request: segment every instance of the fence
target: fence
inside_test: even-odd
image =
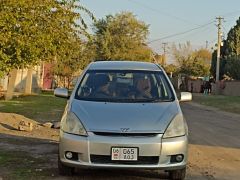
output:
[[[217,84],[213,84],[213,94],[217,94],[231,96],[240,96],[240,81],[221,81]]]

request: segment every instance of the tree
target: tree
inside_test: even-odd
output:
[[[172,74],[172,76],[176,76],[178,74],[179,70],[179,69],[176,65],[172,64],[170,64],[165,66],[164,65],[164,70],[165,70],[167,74]]]
[[[62,62],[62,59],[70,59],[75,56],[71,51],[76,44],[81,44],[81,41],[79,37],[86,36],[86,25],[80,13],[83,11],[94,19],[92,14],[86,8],[82,7],[78,0],[34,0],[36,1],[28,0],[2,0],[0,8],[0,76],[9,73],[11,69],[25,68],[29,67],[29,71],[31,72],[31,67],[38,64],[43,61],[47,61],[56,60]],[[31,73],[28,73],[27,82],[31,83]],[[31,86],[26,84],[27,89],[31,90]]]
[[[72,39],[71,43],[69,43],[68,47],[66,46],[64,47],[69,48],[69,51],[56,61],[54,63],[53,69],[52,73],[58,77],[62,82],[63,86],[69,88],[73,78],[79,75],[82,69],[84,69],[94,57],[95,56],[94,51],[94,47],[91,41],[78,43],[81,41],[76,38],[77,39]]]
[[[226,74],[227,75],[232,78],[238,80],[240,80],[240,56],[236,57],[238,56],[233,56],[235,57],[231,57],[226,60],[225,72]]]
[[[225,56],[226,50],[225,46],[226,45],[222,46],[220,52],[221,52],[220,59],[219,75],[219,76],[221,80],[223,78],[225,73],[225,69],[226,59],[224,58]],[[211,63],[210,72],[213,77],[216,77],[216,70],[217,54],[217,50],[214,50],[212,54]]]
[[[226,59],[225,73],[232,78],[240,80],[240,16],[239,18],[236,22],[236,25],[232,28],[230,30],[227,37],[226,44],[227,55],[225,59]]]
[[[228,56],[239,56],[240,54],[240,16],[239,18],[236,22],[236,24],[233,28],[232,27],[228,33],[227,40],[226,39],[226,44],[227,52]]]
[[[1,74],[8,73],[11,69],[29,67],[38,64],[43,60],[50,60],[57,55],[60,56],[70,50],[64,47],[69,40],[74,36],[78,35],[78,36],[86,34],[86,25],[83,20],[81,14],[76,11],[78,9],[83,10],[93,18],[92,14],[85,8],[81,6],[77,0],[37,0],[33,1],[29,0],[2,0],[0,8],[0,62],[1,66],[0,70]]]
[[[164,55],[159,54],[155,53],[157,54],[154,54],[154,62],[161,65],[162,66],[164,66],[165,62],[165,58]]]
[[[114,15],[115,16],[109,15],[105,18],[101,19],[96,22],[93,29],[95,34],[94,39],[96,46],[96,60],[137,60],[150,61],[152,52],[149,47],[145,44],[147,36],[149,32],[148,27],[144,22],[137,20],[133,14],[129,12],[122,12],[122,13]]]
[[[172,50],[173,48],[173,54],[178,63],[179,67],[179,73],[182,73],[191,76],[204,76],[209,75],[210,63],[211,57],[211,53],[206,49],[193,50],[189,41],[185,44],[179,44],[179,46],[173,45]]]

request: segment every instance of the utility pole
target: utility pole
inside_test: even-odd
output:
[[[216,82],[219,82],[219,77],[220,61],[220,53],[221,45],[222,37],[221,39],[222,33],[221,31],[222,21],[224,18],[223,18],[219,16],[220,17],[215,18],[218,20],[217,28],[218,26],[218,36],[217,51],[217,55],[216,70]]]
[[[206,49],[208,49],[208,41],[206,41]]]
[[[163,44],[163,53],[164,51],[163,56],[163,62],[162,62],[164,66],[166,63],[166,49],[167,43],[165,42],[161,44]]]

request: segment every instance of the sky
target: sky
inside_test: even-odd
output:
[[[169,48],[172,43],[178,44],[190,41],[194,49],[208,46],[209,49],[214,46],[217,41],[217,28],[216,26],[217,22],[215,18],[220,16],[224,17],[222,33],[226,37],[228,32],[236,23],[236,21],[240,15],[240,0],[81,0],[82,5],[91,11],[97,19],[103,18],[107,15],[114,14],[124,11],[129,11],[136,15],[136,18],[144,22],[149,25],[149,31],[150,31],[147,42],[155,41],[148,44],[155,52],[162,53],[163,51],[163,43],[168,43]],[[86,17],[87,24],[91,24],[91,21]],[[187,33],[183,34],[180,33],[193,30]],[[172,36],[173,34],[182,34],[180,35]],[[165,38],[171,36],[171,38]],[[153,41],[157,39],[160,40]]]

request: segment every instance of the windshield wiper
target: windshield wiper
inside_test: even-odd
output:
[[[174,100],[172,99],[141,99],[137,101],[144,102],[171,102]]]

